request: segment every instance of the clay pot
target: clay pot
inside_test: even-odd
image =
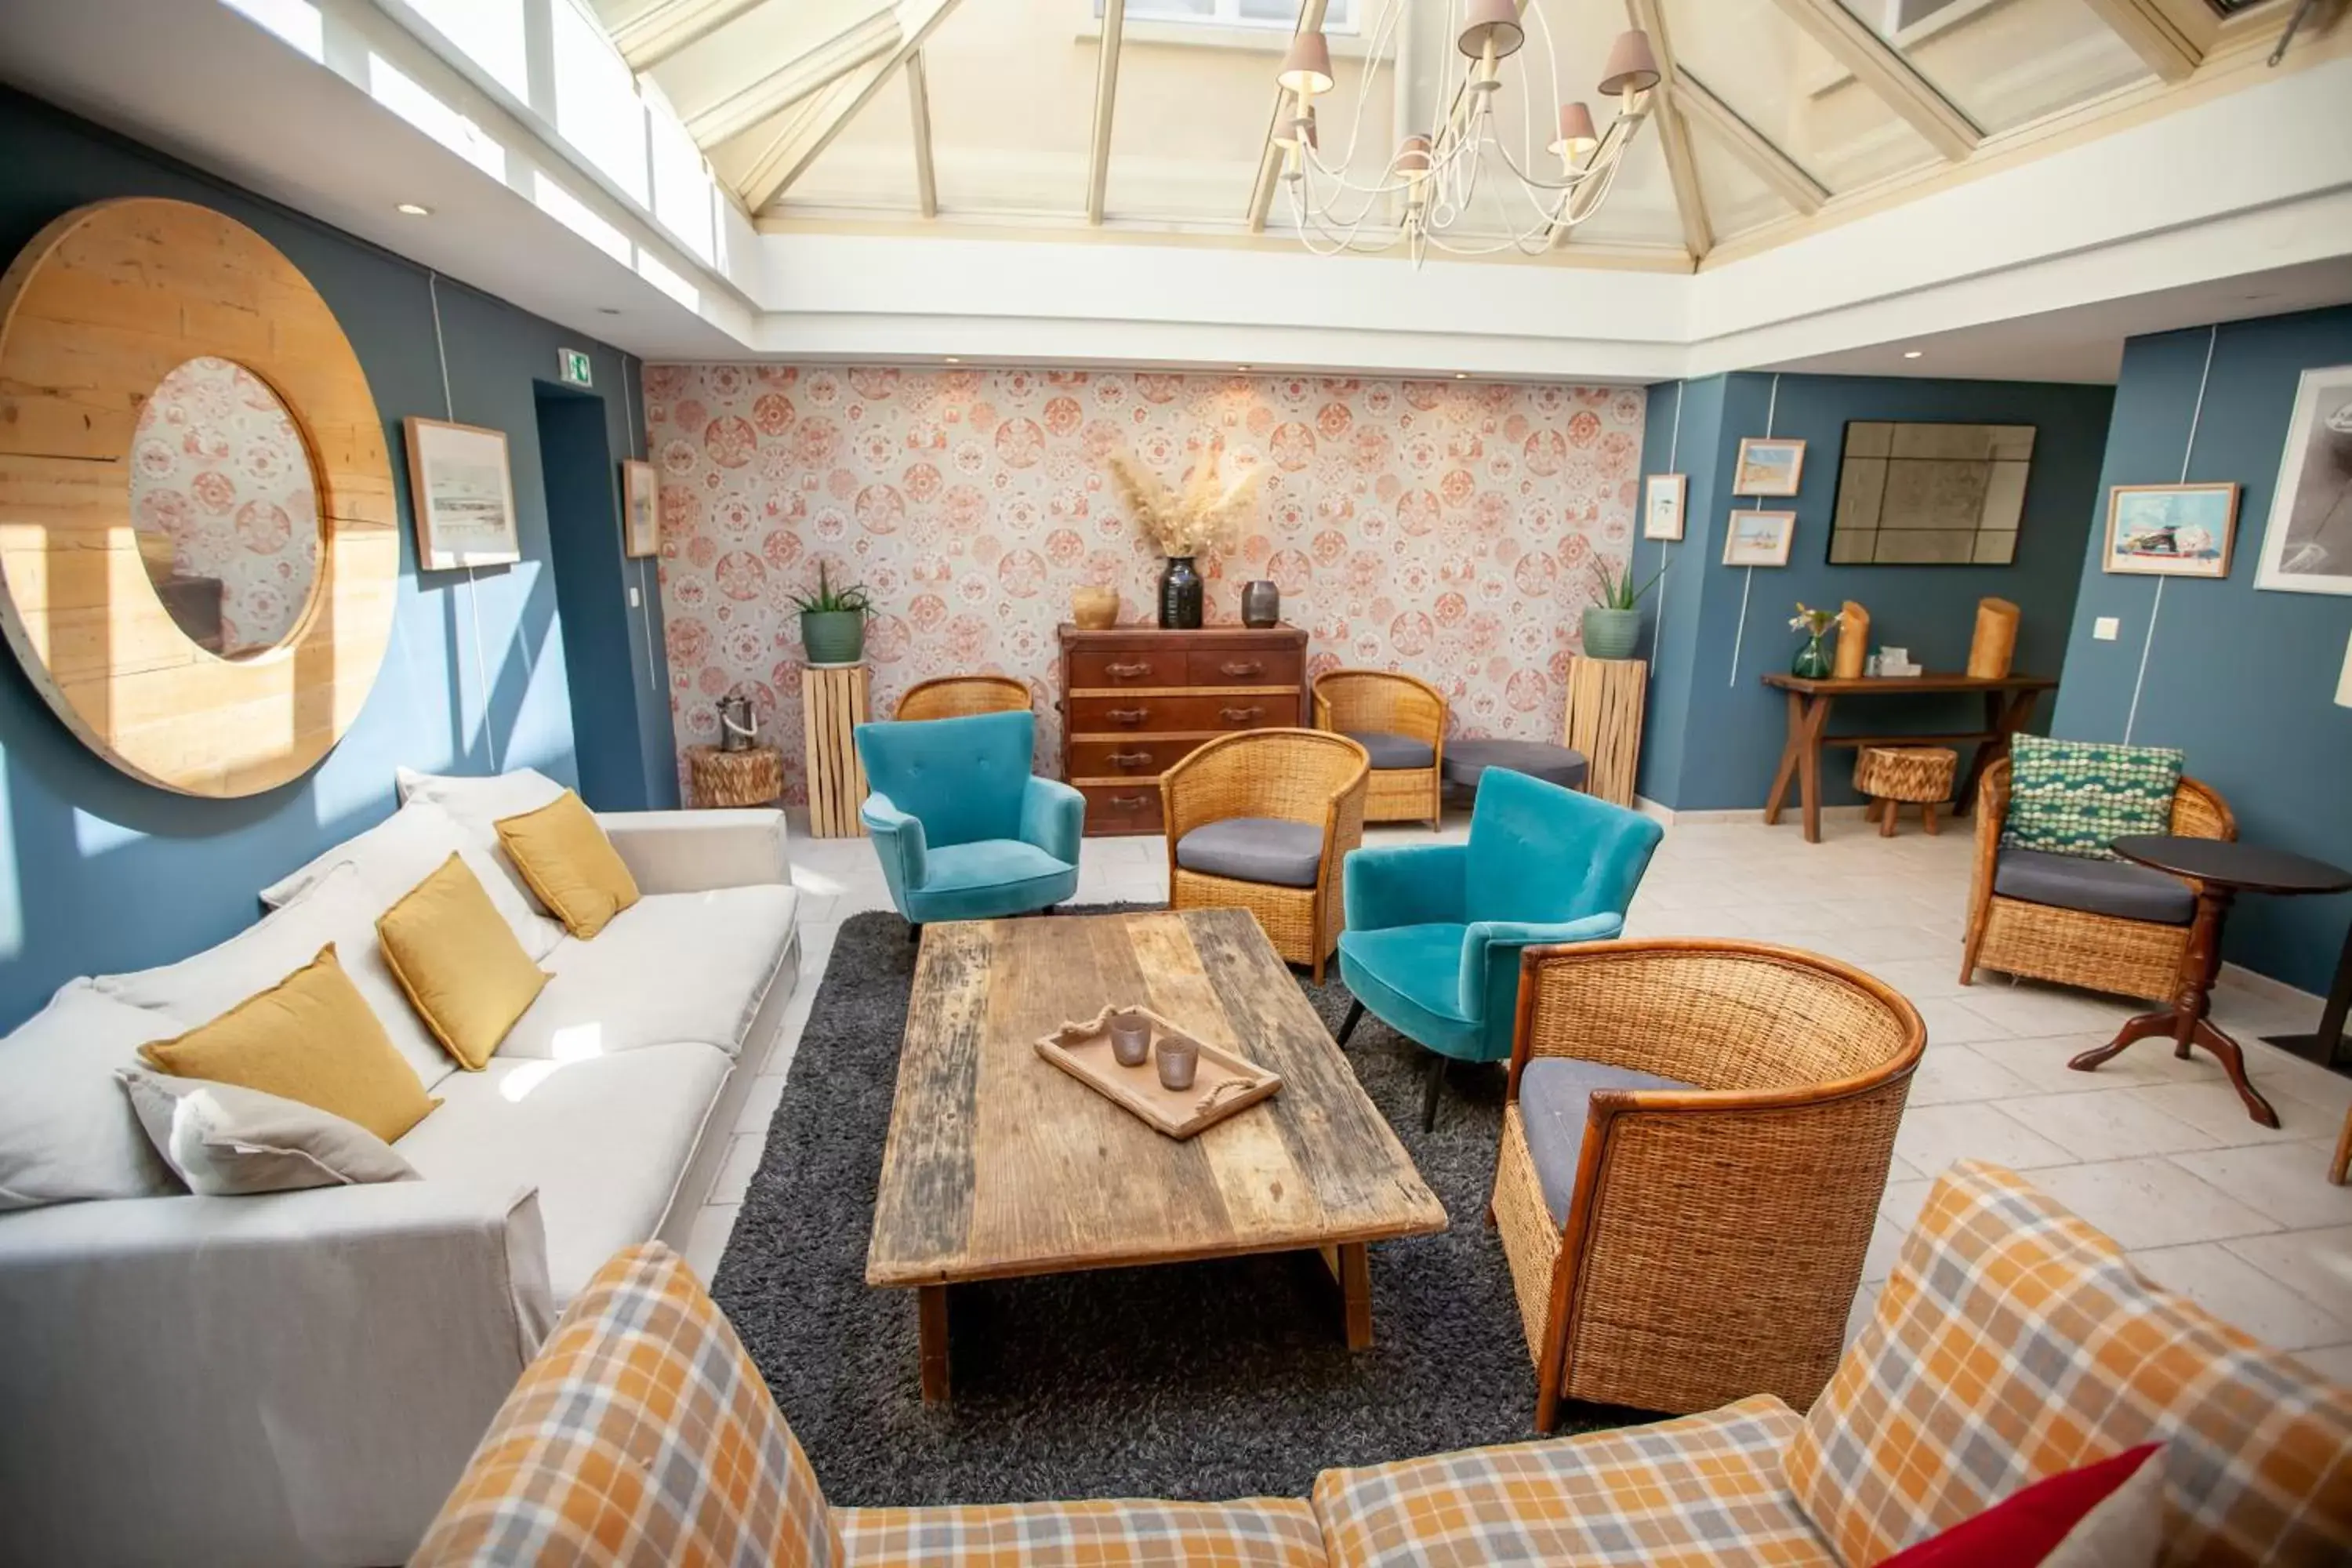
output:
[[[1072,617],[1076,626],[1086,630],[1108,630],[1116,625],[1119,608],[1119,595],[1115,589],[1090,585],[1074,588],[1071,596]]]

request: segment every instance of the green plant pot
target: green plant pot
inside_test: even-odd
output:
[[[1595,605],[1586,607],[1582,613],[1583,652],[1589,657],[1613,659],[1632,658],[1638,642],[1641,620],[1639,608],[1617,609]]]
[[[854,611],[802,612],[800,618],[806,660],[811,665],[842,665],[857,663],[863,657],[865,614]]]

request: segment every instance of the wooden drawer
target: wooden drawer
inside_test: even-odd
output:
[[[1073,737],[1117,732],[1218,732],[1296,724],[1297,702],[1294,690],[1227,697],[1143,695],[1071,698],[1067,705],[1067,728]]]
[[[1145,650],[1088,650],[1069,655],[1069,685],[1071,689],[1129,687],[1168,687],[1187,685],[1185,650],[1175,647]]]
[[[1250,686],[1281,686],[1297,689],[1302,680],[1303,653],[1297,649],[1236,648],[1223,650],[1192,650],[1187,656],[1188,684],[1197,686],[1218,687]]]
[[[1198,746],[1198,741],[1160,738],[1147,733],[1128,740],[1073,741],[1068,745],[1068,775],[1075,779],[1134,779],[1149,783]]]
[[[1157,779],[1122,785],[1078,785],[1086,800],[1084,831],[1087,835],[1161,833],[1162,829],[1162,801]]]

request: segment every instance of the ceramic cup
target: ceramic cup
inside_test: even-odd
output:
[[[1150,1051],[1151,1027],[1150,1020],[1140,1012],[1114,1012],[1109,1026],[1114,1058],[1120,1066],[1137,1067],[1144,1064]]]
[[[1164,1088],[1180,1091],[1190,1089],[1193,1084],[1197,1068],[1199,1047],[1196,1042],[1181,1035],[1170,1035],[1160,1041],[1155,1054],[1159,1079]]]

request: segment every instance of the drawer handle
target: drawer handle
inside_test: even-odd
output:
[[[1152,667],[1149,661],[1127,663],[1113,663],[1106,666],[1106,673],[1115,679],[1132,679],[1148,675],[1151,672]]]
[[[1106,717],[1112,722],[1129,725],[1141,723],[1148,717],[1148,709],[1134,708],[1108,710]]]
[[[1220,710],[1221,721],[1230,723],[1245,723],[1254,721],[1263,716],[1265,710],[1262,706],[1254,705],[1244,708],[1225,707]]]
[[[1150,804],[1150,797],[1137,794],[1136,795],[1115,795],[1110,798],[1110,805],[1124,810],[1140,810]]]
[[[1154,759],[1150,752],[1112,752],[1108,759],[1113,765],[1121,768],[1129,768],[1149,766]]]
[[[1226,662],[1220,667],[1222,674],[1233,678],[1255,677],[1264,673],[1265,666],[1260,660],[1234,660]]]

